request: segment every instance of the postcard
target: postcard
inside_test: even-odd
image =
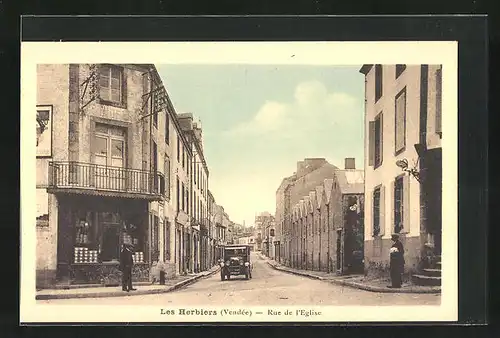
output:
[[[289,42],[22,42],[21,163],[22,234],[20,319],[21,323],[180,322],[347,322],[456,321],[458,314],[457,83],[458,61],[457,42]]]

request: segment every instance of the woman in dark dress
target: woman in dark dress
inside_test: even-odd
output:
[[[391,238],[394,243],[391,247],[390,252],[390,267],[391,283],[390,288],[401,288],[402,284],[402,275],[404,271],[404,263],[405,265],[404,256],[404,248],[402,244],[399,239],[399,235],[393,234]]]

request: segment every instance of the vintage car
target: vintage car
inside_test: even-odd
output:
[[[231,275],[232,276],[244,275],[246,280],[252,278],[251,272],[252,270],[252,266],[250,260],[250,246],[246,245],[228,245],[223,247],[221,260],[220,264],[221,268],[220,272],[221,276],[221,281],[224,281],[225,279],[229,280]]]

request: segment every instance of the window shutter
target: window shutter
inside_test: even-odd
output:
[[[442,134],[442,69],[441,67],[436,70],[436,116],[435,127],[436,133]]]
[[[390,211],[390,228],[392,233],[394,232],[395,228],[395,181],[391,181],[390,186]]]
[[[380,133],[379,137],[380,143],[380,150],[379,148],[380,154],[380,160],[379,164],[381,164],[383,161],[383,148],[384,150],[383,143],[383,138],[384,140],[383,134],[384,136],[383,128],[384,124],[383,119],[383,115],[381,112],[379,119],[380,117]]]
[[[120,100],[122,104],[126,107],[127,105],[127,77],[126,70],[123,68],[120,69],[121,79],[121,91],[120,96],[121,94]]]
[[[406,94],[406,90],[404,89],[399,95],[396,100],[396,119],[395,124],[396,122],[395,148],[396,153],[405,147],[405,126]]]
[[[410,176],[406,174],[403,178],[403,230],[406,234],[410,232],[410,181]]]
[[[375,121],[370,121],[369,124],[369,138],[368,142],[369,154],[368,153],[369,159],[369,166],[374,166],[375,148]]]
[[[385,203],[385,187],[383,184],[380,188],[380,195],[379,214],[379,229],[380,227],[379,235],[382,236],[385,234],[385,230],[386,226],[385,221]]]

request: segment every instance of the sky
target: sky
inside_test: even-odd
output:
[[[209,169],[209,188],[218,204],[223,206],[232,221],[249,226],[253,225],[255,214],[265,211],[275,214],[276,204],[276,191],[284,177],[292,175],[296,169],[296,162],[308,157],[322,157],[338,167],[344,167],[344,157],[355,157],[357,168],[363,168],[363,148],[364,76],[358,71],[362,67],[301,65],[161,65],[156,66],[177,113],[189,112],[202,121],[204,153]]]

